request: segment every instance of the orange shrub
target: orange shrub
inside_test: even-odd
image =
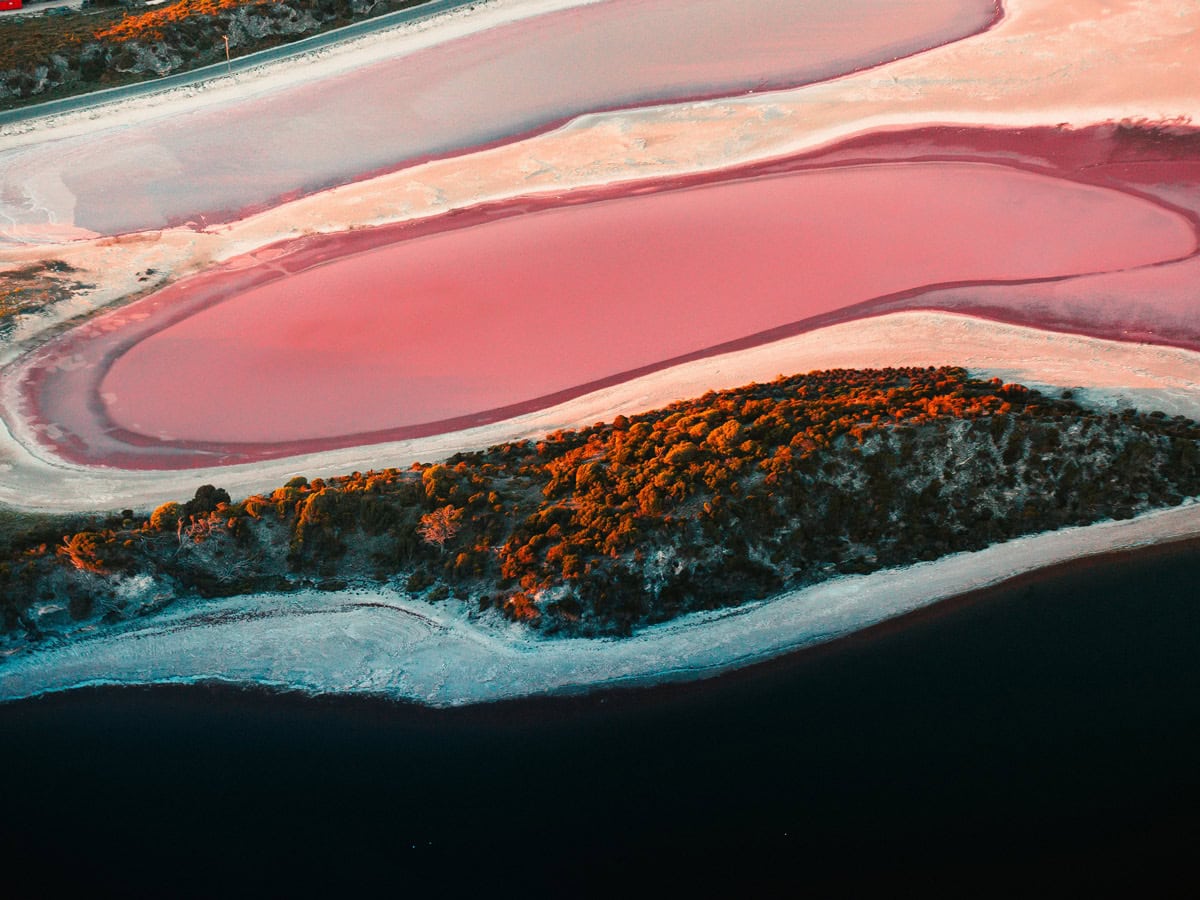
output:
[[[120,41],[161,37],[165,26],[196,16],[215,15],[221,11],[252,3],[273,2],[275,0],[180,0],[168,6],[126,16],[114,25],[95,32],[95,38]]]

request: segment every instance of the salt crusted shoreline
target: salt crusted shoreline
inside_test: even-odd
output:
[[[985,32],[868,70],[794,89],[580,116],[559,128],[499,146],[442,158],[315,194],[232,223],[198,232],[184,228],[55,244],[72,236],[71,223],[59,222],[48,233],[22,235],[29,245],[4,248],[12,263],[25,263],[53,255],[103,277],[91,303],[103,304],[149,286],[118,275],[152,267],[175,277],[294,236],[416,219],[511,198],[721,170],[813,150],[858,134],[889,129],[943,125],[1013,128],[1060,125],[1079,128],[1124,119],[1150,121],[1200,119],[1200,98],[1178,60],[1194,40],[1200,10],[1181,2],[1155,4],[1086,2],[1066,8],[1052,0],[1007,0],[1002,21]],[[476,13],[450,12],[451,22],[414,36],[402,28],[361,39],[381,42],[380,52],[402,52],[418,45],[577,3],[555,0],[529,4],[496,1]],[[148,111],[132,106],[21,125],[26,134],[5,134],[6,140],[35,143],[75,135],[82,129],[126,124],[165,115],[162,98]],[[264,84],[299,83],[344,69],[347,59],[316,53],[311,68],[290,59],[255,77]],[[230,92],[216,84],[172,101],[180,104],[234,102],[241,87]]]
[[[436,461],[459,452],[481,450],[498,443],[536,437],[557,429],[585,426],[722,389],[820,369],[961,364],[974,374],[1023,383],[1035,388],[1072,388],[1083,403],[1104,408],[1130,406],[1200,419],[1200,354],[1185,349],[1104,340],[1010,325],[962,315],[931,312],[902,312],[831,326],[772,343],[677,365],[502,422],[430,437],[330,451],[244,465],[176,471],[137,471],[70,465],[43,450],[27,422],[14,415],[0,433],[0,503],[15,507],[51,511],[148,509],[168,499],[187,499],[199,484],[214,483],[237,497],[275,488],[297,474],[311,478]],[[10,411],[18,407],[13,377],[0,384],[0,403]]]
[[[386,589],[261,595],[181,604],[149,622],[133,622],[94,637],[19,656],[0,666],[0,702],[88,686],[219,682],[323,694],[373,695],[436,707],[449,707],[519,698],[705,678],[841,637],[951,597],[992,586],[1024,573],[1083,557],[1200,535],[1200,504],[1190,500],[1181,507],[1023,538],[926,563],[859,576],[844,576],[769,600],[712,613],[694,614],[614,640],[539,639],[522,627],[496,618],[470,621],[461,605],[413,602],[401,592]]]

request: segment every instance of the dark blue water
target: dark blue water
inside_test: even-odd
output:
[[[1158,549],[1061,570],[947,604],[843,642],[707,683],[443,712],[372,701],[320,700],[216,688],[103,689],[0,706],[0,844],[6,872],[34,872],[44,885],[121,890],[126,896],[348,894],[381,880],[400,896],[432,887],[453,896],[466,884],[505,897],[521,882],[556,896],[631,889],[647,871],[674,895],[742,895],[749,889],[896,887],[935,880],[962,888],[1046,877],[1075,885],[1137,880],[1184,868],[1200,833],[1195,814],[1200,790],[1200,544]]]

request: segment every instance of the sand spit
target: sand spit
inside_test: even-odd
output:
[[[748,94],[741,97],[582,116],[554,131],[483,151],[441,159],[314,195],[220,228],[193,265],[243,253],[289,236],[411,219],[514,197],[721,169],[808,150],[868,131],[936,124],[1013,127],[1064,123],[1076,127],[1118,120],[1200,120],[1200,93],[1184,61],[1197,44],[1200,8],[1183,0],[1159,3],[1039,0],[1010,0],[1003,21],[984,33],[870,70],[792,90]],[[314,74],[289,62],[271,76],[304,80]],[[166,249],[178,266],[187,262],[177,250]],[[222,102],[236,102],[239,94],[233,90]],[[388,41],[389,31],[371,39]]]
[[[713,613],[690,615],[617,640],[542,639],[497,618],[471,619],[465,609],[448,602],[433,607],[391,589],[253,596],[182,604],[148,622],[128,623],[109,632],[12,658],[0,670],[0,702],[85,686],[181,683],[216,681],[319,693],[371,694],[440,708],[523,697],[704,678],[843,636],[946,598],[999,583],[1023,573],[1073,559],[1200,534],[1200,504],[1192,502],[1175,509],[1013,540],[979,551],[863,576],[841,577],[767,601]]]
[[[480,449],[505,441],[536,437],[554,429],[584,426],[720,389],[795,373],[839,367],[962,364],[978,374],[1048,389],[1070,387],[1086,403],[1102,407],[1131,406],[1200,418],[1200,353],[1162,346],[1111,341],[1008,325],[965,316],[930,312],[906,312],[845,323],[748,349],[685,363],[493,424],[424,438],[330,451],[244,465],[181,471],[135,471],[70,465],[47,453],[29,423],[14,417],[0,444],[0,504],[47,510],[150,508],[167,499],[187,498],[199,484],[214,483],[239,496],[276,487],[297,473],[313,477],[440,460],[456,452]],[[0,388],[0,400],[9,410],[20,407],[8,378]]]
[[[1064,124],[1077,128],[1106,121],[1200,119],[1200,94],[1189,69],[1181,64],[1200,42],[1200,8],[1190,1],[1157,3],[1042,0],[1009,0],[1004,20],[987,32],[871,70],[800,88],[720,100],[583,116],[550,133],[476,153],[431,162],[301,200],[287,207],[293,235],[332,221],[378,224],[519,196],[715,170],[790,155],[870,131],[935,124],[1011,127]],[[242,222],[247,239],[280,215],[282,208]]]
[[[315,208],[328,201],[342,216],[367,213],[376,222],[515,196],[718,169],[810,150],[865,132],[934,124],[1017,128],[1061,124],[1077,127],[1119,120],[1200,120],[1200,92],[1184,61],[1200,42],[1200,8],[1191,2],[1109,3],[1098,0],[1009,0],[1005,18],[989,31],[871,70],[801,88],[721,100],[583,116],[553,132],[486,151],[433,162],[376,179],[374,195],[394,207],[373,203],[353,185],[298,203],[304,219],[320,217]]]
[[[53,152],[0,151],[0,222],[68,222],[109,235],[185,222],[224,222],[294,197],[387,171],[544,131],[580,114],[812,83],[888,62],[986,29],[996,18],[995,0],[839,0],[836,4],[724,0],[641,0],[588,4],[499,25],[413,51],[410,33],[400,30],[396,56],[266,90],[254,83],[233,102],[217,103],[135,124],[97,120],[94,132],[53,142]],[[120,192],[110,190],[114,180],[125,183]]]

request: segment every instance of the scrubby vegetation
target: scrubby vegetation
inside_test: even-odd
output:
[[[335,589],[363,580],[384,581],[434,602],[454,596],[480,611],[494,610],[549,634],[613,635],[690,611],[736,604],[835,576],[925,560],[1030,533],[1168,506],[1200,492],[1200,425],[1158,413],[1100,413],[1014,385],[971,379],[959,368],[823,371],[717,393],[651,412],[428,464],[309,481],[302,476],[271,492],[235,501],[224,491],[205,484],[185,503],[168,502],[144,517],[127,511],[48,541],[42,533],[13,543],[0,569],[5,629],[39,634],[35,604],[79,618],[102,616],[114,620],[153,611],[182,596],[210,596],[305,586]]]
[[[419,5],[422,0],[172,0],[160,5],[148,5],[142,0],[86,0],[82,10],[52,15],[28,16],[0,19],[0,110],[177,73],[226,60],[226,37],[231,58],[397,10]]]
[[[76,292],[95,286],[82,283],[73,277],[78,270],[61,260],[49,260],[0,272],[0,339],[8,334],[19,315],[35,313],[70,297]]]

